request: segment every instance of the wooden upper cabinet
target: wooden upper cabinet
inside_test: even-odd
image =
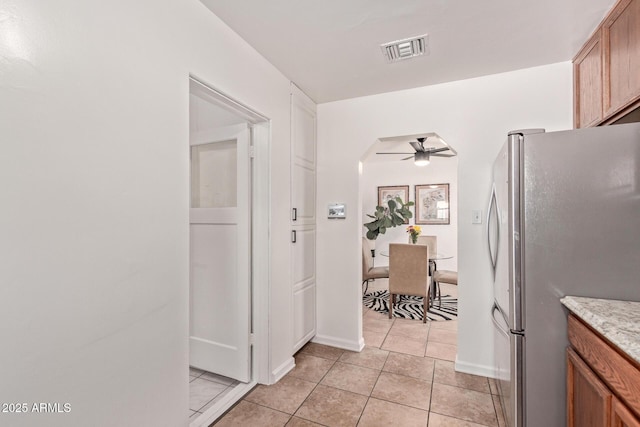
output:
[[[574,60],[574,127],[580,128],[611,123],[640,106],[640,0],[619,0],[614,6],[591,37],[576,56]]]
[[[604,54],[605,58],[604,69],[605,82],[609,83],[605,93],[604,108],[607,116],[615,113],[640,97],[640,0],[621,0],[604,22],[602,28],[604,44]]]
[[[579,53],[574,61],[574,127],[581,128],[595,125],[603,118],[603,74],[602,43],[601,30],[597,31]]]

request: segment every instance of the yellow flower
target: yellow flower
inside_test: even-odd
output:
[[[413,236],[417,236],[421,234],[421,227],[416,225],[410,225],[406,227],[406,232]]]

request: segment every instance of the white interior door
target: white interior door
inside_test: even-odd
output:
[[[292,214],[291,218],[292,230],[291,258],[292,265],[293,351],[297,351],[316,335],[316,205],[316,105],[292,83],[291,104],[291,198]]]
[[[250,380],[251,354],[250,291],[251,271],[250,248],[251,241],[250,204],[250,159],[249,155],[250,133],[247,124],[221,128],[199,135],[191,141],[190,275],[190,365],[245,382]]]

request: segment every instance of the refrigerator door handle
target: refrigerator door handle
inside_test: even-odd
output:
[[[509,332],[501,326],[499,322],[496,318],[495,313],[497,310],[501,315],[506,324],[506,318],[503,312],[498,305],[494,300],[493,308],[492,306],[491,314],[492,320],[495,326],[504,336],[509,337]]]
[[[500,223],[496,195],[496,189],[495,184],[492,186],[492,190],[488,208],[487,219],[487,238],[489,253],[490,258],[494,277],[496,272],[498,255],[500,235]],[[495,255],[491,242],[491,237],[490,230],[492,219],[492,212],[495,205],[496,220],[496,242]]]

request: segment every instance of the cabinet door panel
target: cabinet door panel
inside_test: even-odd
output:
[[[292,244],[293,279],[294,289],[304,286],[308,283],[315,281],[315,227],[311,226],[296,228],[296,242]]]
[[[572,349],[567,349],[567,427],[607,427],[611,418],[611,403],[612,395],[608,388],[604,385],[579,356]]]
[[[316,305],[316,288],[315,283],[313,284],[294,292],[294,346],[293,351],[296,352],[315,335]]]
[[[640,45],[640,0],[624,0],[616,8],[603,26],[606,53],[605,70],[606,81],[609,83],[608,96],[605,100],[605,108],[606,114],[611,114],[623,107],[630,101],[640,96]]]
[[[303,165],[295,164],[292,167],[292,207],[297,211],[292,217],[292,224],[313,224],[315,221],[315,216],[316,206],[315,202],[316,196],[316,171]]]
[[[628,358],[624,356],[575,317],[571,315],[568,319],[568,334],[571,345],[580,356],[603,381],[610,389],[615,390],[620,399],[637,414],[640,414],[640,372]]]
[[[294,352],[298,350],[315,335],[316,327],[316,297],[315,254],[316,235],[314,226],[296,227],[296,241],[292,244],[292,270],[293,284],[292,290],[293,298],[293,322]]]
[[[300,224],[310,224],[315,223],[316,205],[316,116],[315,104],[295,87],[291,96],[291,181],[292,179],[291,206],[295,211],[291,218],[293,225]]]
[[[603,84],[602,51],[601,33],[599,30],[583,49],[574,62],[574,101],[575,117],[574,119],[576,128],[583,128],[596,124],[603,116],[602,100],[603,98]]]
[[[640,420],[633,415],[630,410],[626,407],[618,400],[614,398],[613,403],[612,427],[640,427]]]

